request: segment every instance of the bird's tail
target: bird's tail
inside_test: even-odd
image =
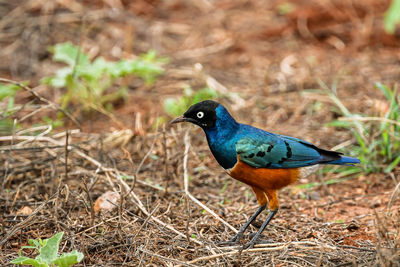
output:
[[[340,156],[340,159],[335,160],[326,162],[326,164],[341,165],[352,165],[360,163],[360,161],[359,159],[345,156]]]

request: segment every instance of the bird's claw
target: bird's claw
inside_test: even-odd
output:
[[[257,238],[259,237],[253,237],[249,242],[242,246],[242,250],[247,250],[245,249],[253,248],[255,244],[269,244],[273,242],[269,240],[261,240]]]
[[[255,244],[255,241],[252,240],[250,241],[244,245],[242,246],[241,250],[245,250],[253,248]]]
[[[239,243],[241,239],[242,235],[243,234],[239,232],[238,234],[237,234],[231,239],[227,241],[222,241],[217,243],[216,242],[217,246],[226,245],[235,245]]]

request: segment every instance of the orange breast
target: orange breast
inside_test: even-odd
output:
[[[300,168],[282,169],[277,169],[255,168],[248,165],[239,160],[229,173],[230,176],[242,182],[251,186],[256,187],[263,190],[278,190],[289,185],[290,184],[295,182],[300,176]]]

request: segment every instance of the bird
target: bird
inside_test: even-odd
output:
[[[270,211],[261,226],[248,242],[240,248],[245,249],[252,248],[264,230],[279,210],[277,191],[310,174],[319,164],[346,165],[352,165],[360,163],[359,159],[345,156],[339,152],[326,150],[318,147],[309,142],[293,137],[268,132],[250,125],[239,123],[235,120],[224,106],[213,100],[204,100],[189,107],[185,113],[170,122],[172,124],[184,122],[188,122],[196,125],[203,129],[210,149],[217,162],[233,178],[251,187],[257,199],[259,207],[231,240],[222,243],[235,244],[240,243],[245,231],[254,220],[268,207]]]

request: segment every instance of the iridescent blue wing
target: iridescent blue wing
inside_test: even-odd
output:
[[[269,134],[261,137],[259,134],[250,135],[240,138],[235,145],[236,152],[239,156],[240,160],[256,168],[295,168],[313,165],[322,162],[333,160],[340,158],[339,153],[335,152],[332,152],[334,157],[326,157],[319,152],[324,150],[319,149],[310,143],[299,139],[280,135]]]

